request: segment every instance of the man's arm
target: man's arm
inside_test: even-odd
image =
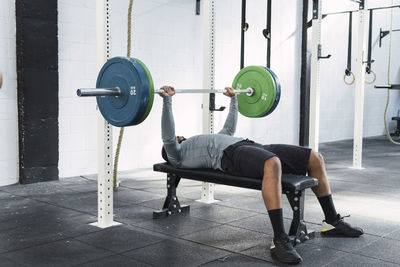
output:
[[[227,91],[227,93],[223,93],[231,98],[229,112],[223,128],[219,133],[220,134],[224,134],[233,136],[235,132],[237,123],[238,113],[238,107],[237,98],[235,93],[232,88],[225,88]]]
[[[173,115],[172,110],[172,99],[170,94],[166,91],[167,92],[159,94],[163,97],[163,104],[161,124],[162,132],[162,138],[164,145],[164,147],[167,153],[168,159],[171,164],[178,167],[182,159],[181,149],[181,145],[179,144],[175,135],[175,127]]]

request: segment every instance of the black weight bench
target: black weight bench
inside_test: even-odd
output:
[[[179,201],[176,194],[176,189],[178,186],[181,178],[226,185],[258,190],[261,190],[262,180],[245,177],[234,176],[212,169],[184,169],[176,168],[167,163],[158,163],[153,166],[153,171],[167,173],[167,195],[162,210],[153,212],[153,218],[158,218],[175,214],[189,212],[191,206],[185,205],[180,205]],[[290,228],[289,235],[294,239],[294,244],[303,242],[314,237],[314,232],[308,232],[304,220],[304,207],[305,189],[313,187],[318,184],[318,180],[314,178],[306,176],[287,174],[282,174],[282,191],[287,197],[293,211],[293,217]]]

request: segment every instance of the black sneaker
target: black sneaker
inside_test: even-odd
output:
[[[301,262],[302,260],[301,256],[300,256],[294,248],[292,242],[289,238],[287,234],[282,234],[281,236],[273,238],[272,243],[270,247],[271,255],[277,259],[279,261],[283,263],[296,264]]]
[[[354,227],[344,221],[344,217],[349,217],[350,215],[342,217],[338,214],[334,222],[328,223],[324,220],[322,224],[321,233],[321,235],[331,236],[344,237],[358,237],[364,233],[362,229],[358,227]]]

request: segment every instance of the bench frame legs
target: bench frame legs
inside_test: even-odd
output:
[[[176,194],[176,188],[178,187],[181,177],[179,177],[175,174],[168,173],[167,176],[167,196],[164,203],[162,210],[156,211],[153,212],[153,217],[154,219],[171,215],[179,213],[187,213],[191,210],[189,205],[180,205],[178,198]]]
[[[286,191],[282,192],[287,196],[293,212],[293,216],[289,232],[289,236],[293,239],[293,244],[296,245],[306,241],[315,237],[315,231],[308,231],[306,225],[304,221],[304,211],[305,189],[300,191]],[[187,213],[191,210],[189,205],[180,205],[178,198],[176,194],[176,188],[178,187],[181,177],[177,176],[178,175],[171,173],[167,173],[167,196],[164,203],[162,210],[156,211],[153,212],[153,219],[165,217],[177,214]]]
[[[289,232],[289,236],[293,237],[293,245],[299,244],[315,237],[315,231],[308,231],[306,225],[304,221],[304,208],[305,194],[305,190],[300,191],[294,191],[296,192],[286,191],[285,193],[290,204],[293,212],[293,216]]]

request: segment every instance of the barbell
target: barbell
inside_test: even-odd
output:
[[[135,58],[121,57],[115,57],[108,60],[101,69],[97,78],[96,88],[82,88],[77,90],[78,97],[96,96],[97,104],[102,115],[110,124],[119,127],[130,126],[139,124],[145,120],[150,112],[153,104],[154,94],[163,92],[163,90],[154,90],[154,84],[149,70],[143,62]],[[238,95],[238,110],[243,116],[254,118],[266,116],[273,112],[280,100],[281,87],[278,79],[274,72],[268,68],[260,66],[248,66],[238,72],[233,81],[232,86]],[[225,89],[176,89],[175,93],[224,93]]]

